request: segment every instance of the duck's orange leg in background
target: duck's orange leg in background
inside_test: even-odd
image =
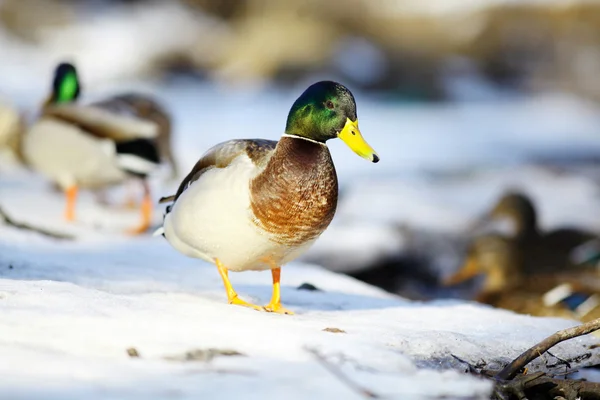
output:
[[[66,204],[64,215],[65,219],[70,222],[75,220],[75,212],[78,190],[77,185],[73,185],[65,190]]]
[[[143,180],[142,182],[144,191],[143,199],[140,207],[141,213],[142,221],[139,226],[135,228],[128,231],[128,233],[135,235],[145,233],[149,227],[151,223],[153,211],[153,207],[149,185],[147,181]]]

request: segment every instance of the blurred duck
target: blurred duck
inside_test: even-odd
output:
[[[170,168],[170,180],[176,179],[179,175],[179,171],[178,164],[174,157],[171,146],[172,124],[169,114],[162,105],[148,95],[135,93],[128,93],[120,95],[114,96],[102,101],[94,103],[94,106],[122,115],[128,115],[134,118],[140,118],[152,122],[157,125],[158,131],[156,141],[161,162],[166,162]]]
[[[11,158],[11,161],[19,161],[21,158],[21,145],[20,147],[21,138],[24,126],[22,117],[17,109],[7,102],[0,101],[0,154],[5,155]]]
[[[509,193],[503,196],[483,221],[495,221],[506,218],[512,223],[513,231],[511,236],[504,236],[497,234],[488,234],[475,238],[470,247],[464,264],[456,273],[445,280],[445,285],[454,285],[481,274],[485,276],[476,299],[481,302],[520,312],[538,315],[555,315],[558,311],[571,315],[579,315],[583,313],[582,309],[576,312],[572,307],[580,306],[575,299],[583,299],[583,310],[590,306],[591,302],[584,302],[589,298],[596,298],[594,293],[600,293],[600,283],[595,269],[577,267],[572,261],[572,250],[594,236],[592,233],[571,229],[561,229],[545,233],[541,232],[537,225],[537,217],[532,201],[522,193]],[[547,292],[555,295],[545,298]],[[554,288],[562,288],[557,292]]]
[[[562,228],[548,232],[544,232],[539,229],[537,215],[534,205],[530,198],[523,193],[509,192],[502,197],[488,214],[482,219],[478,225],[505,220],[509,222],[512,228],[510,234],[506,236],[511,238],[515,251],[519,251],[519,256],[522,260],[522,266],[525,272],[539,272],[562,271],[572,265],[571,252],[578,246],[595,237],[594,233],[576,229]]]
[[[23,141],[23,154],[29,165],[56,183],[66,194],[65,219],[74,221],[76,199],[79,188],[98,189],[121,183],[133,177],[138,178],[143,182],[144,198],[141,205],[142,223],[130,232],[136,234],[144,232],[150,224],[153,209],[147,177],[157,168],[160,160],[159,145],[161,133],[168,138],[170,127],[169,119],[165,112],[153,101],[137,95],[118,96],[101,102],[84,105],[77,103],[81,89],[77,72],[73,64],[63,63],[56,67],[51,94],[44,103],[40,117],[29,130]]]
[[[461,282],[467,278],[480,274],[484,275],[482,285],[476,298],[479,302],[525,314],[540,316],[554,316],[588,321],[600,317],[600,276],[595,270],[587,269],[546,272],[526,272],[523,254],[515,240],[494,234],[477,237],[470,246],[463,266],[458,273],[448,278],[445,283],[449,285]]]

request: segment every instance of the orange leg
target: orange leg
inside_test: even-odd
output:
[[[293,315],[293,312],[285,308],[281,305],[280,280],[281,268],[279,267],[271,270],[272,271],[273,287],[273,291],[271,300],[269,304],[264,307],[267,311],[276,313]]]
[[[227,295],[229,304],[233,304],[242,306],[252,308],[259,311],[264,311],[263,307],[246,302],[240,298],[233,288],[229,280],[228,275],[228,271],[219,259],[215,259],[216,266],[223,281]]]
[[[66,201],[66,206],[64,214],[66,220],[71,222],[75,220],[75,211],[78,189],[76,185],[70,187],[65,191]]]
[[[147,182],[143,180],[144,193],[144,197],[141,204],[141,210],[142,220],[141,224],[137,227],[128,231],[128,233],[135,235],[144,233],[149,227],[151,223],[153,210],[153,206],[149,187]]]

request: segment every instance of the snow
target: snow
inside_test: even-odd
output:
[[[247,393],[249,398],[273,397],[286,393],[286,397],[360,398],[323,369],[308,350],[315,348],[351,378],[377,394],[413,398],[436,396],[486,398],[490,384],[456,371],[438,370],[454,365],[451,354],[476,362],[483,359],[493,363],[508,360],[549,333],[574,323],[556,319],[539,319],[460,302],[419,303],[406,301],[349,278],[296,262],[284,268],[284,303],[298,313],[294,316],[269,314],[227,305],[218,274],[213,266],[176,254],[161,238],[91,237],[75,242],[55,242],[1,227],[0,264],[0,331],[1,374],[0,397],[14,399],[43,397],[60,399],[83,398],[195,398],[199,396],[231,396]],[[242,273],[232,275],[233,283],[243,298],[265,304],[270,296],[269,273]],[[197,349],[233,349],[245,356],[218,357],[208,363],[172,361],[167,359]],[[556,354],[580,353],[582,345],[592,343],[589,338],[563,344]],[[323,291],[303,291],[294,289],[308,281]],[[136,347],[142,358],[128,358],[126,348]],[[328,327],[343,329],[346,333],[323,332]]]

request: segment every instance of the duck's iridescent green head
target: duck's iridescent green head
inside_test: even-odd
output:
[[[79,97],[80,91],[80,85],[76,69],[71,63],[62,63],[57,66],[55,70],[52,90],[52,94],[49,103],[56,104],[66,103],[74,101]]]
[[[330,81],[321,81],[312,85],[296,100],[291,109],[288,116],[285,133],[289,135],[298,136],[320,142],[339,137],[358,155],[372,162],[379,162],[379,157],[363,138],[358,127],[358,123],[355,99],[351,92],[344,86],[338,83]]]

